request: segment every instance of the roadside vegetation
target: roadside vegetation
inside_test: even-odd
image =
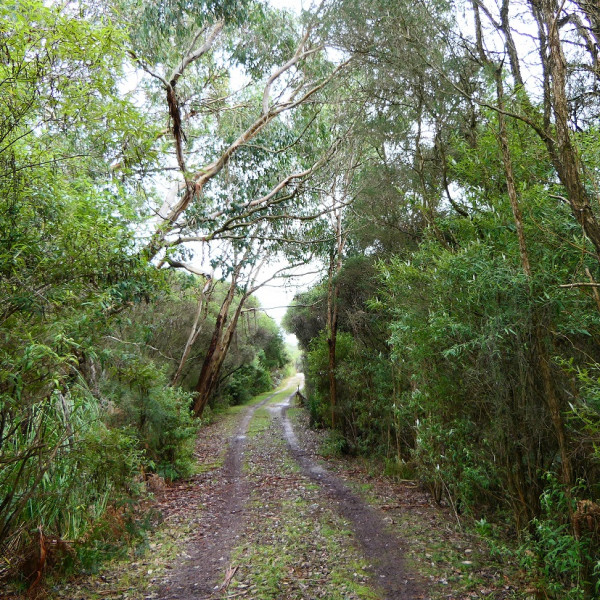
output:
[[[33,591],[48,573],[91,568],[125,542],[134,546],[148,518],[147,489],[191,477],[195,442],[214,413],[271,388],[300,360],[287,354],[280,330],[257,303],[256,292],[290,281],[301,267],[317,277],[287,314],[286,326],[301,342],[312,426],[330,429],[328,452],[377,457],[388,474],[417,482],[461,522],[508,539],[512,558],[532,575],[538,594],[551,599],[586,600],[600,596],[600,209],[600,12],[594,0],[398,0],[325,0],[293,13],[263,0],[7,0],[0,5],[0,582],[15,576]]]
[[[297,336],[304,351],[308,406],[314,426],[330,429],[328,452],[378,457],[383,471],[420,483],[466,527],[480,528],[530,575],[540,597],[562,599],[596,598],[600,593],[599,416],[598,397],[600,313],[598,247],[589,228],[598,220],[598,91],[598,10],[589,2],[516,1],[459,3],[423,2],[411,5],[338,1],[332,33],[339,47],[353,53],[361,67],[360,92],[367,108],[362,114],[360,137],[342,167],[336,190],[340,197],[353,199],[352,208],[330,221],[330,252],[321,282],[297,296],[297,307],[289,309],[285,324]],[[526,35],[517,23],[532,27]]]

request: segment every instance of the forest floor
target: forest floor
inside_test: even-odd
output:
[[[42,592],[44,598],[76,600],[124,599],[133,600],[257,600],[280,599],[376,600],[509,599],[529,597],[516,567],[492,549],[482,536],[466,532],[450,509],[435,505],[428,494],[410,481],[396,481],[380,474],[373,462],[323,457],[326,434],[309,429],[305,411],[294,404],[294,393],[302,378],[290,379],[274,393],[261,395],[246,406],[233,408],[201,431],[196,451],[199,473],[190,479],[156,491],[156,502],[163,518],[146,540],[145,550],[104,565],[98,574],[77,577],[68,583],[48,584]]]

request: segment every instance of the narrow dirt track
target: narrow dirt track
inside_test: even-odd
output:
[[[388,531],[383,515],[368,506],[338,477],[316,463],[300,446],[287,412],[295,395],[289,393],[302,379],[294,379],[288,390],[288,395],[283,401],[273,402],[275,393],[245,411],[230,439],[223,467],[214,472],[209,483],[207,501],[202,511],[197,534],[189,542],[186,548],[187,559],[176,567],[164,578],[156,596],[160,600],[204,600],[235,597],[239,594],[222,584],[233,576],[237,567],[231,564],[232,553],[241,548],[255,545],[270,518],[281,519],[274,511],[279,499],[317,501],[347,522],[352,532],[352,544],[369,565],[366,575],[373,597],[395,600],[416,600],[424,597],[412,577],[408,575],[403,566],[402,541]],[[292,592],[295,582],[288,582],[286,592],[269,592],[250,597],[262,600],[277,600],[281,598],[329,598],[325,582],[317,595],[298,595],[298,591]],[[264,430],[249,443],[247,439],[248,430],[257,410],[266,406],[268,410]],[[244,566],[233,583],[252,589],[255,584],[251,572]],[[296,477],[282,471],[284,460],[295,462],[301,470]],[[307,492],[300,481],[316,483],[315,491]],[[320,525],[309,518],[306,527],[316,532]],[[322,553],[320,567],[326,573],[338,567],[333,564],[323,567]],[[258,466],[258,471],[248,473],[244,468]],[[283,548],[292,548],[284,540]],[[331,563],[325,551],[325,562]],[[243,574],[245,580],[235,582]]]
[[[202,430],[194,449],[199,471],[187,480],[163,487],[156,492],[157,528],[148,535],[145,552],[130,551],[128,557],[107,563],[99,574],[84,575],[46,589],[51,600],[297,600],[410,600],[491,598],[500,599],[515,598],[516,587],[507,577],[505,564],[492,560],[479,537],[456,530],[451,512],[432,505],[426,493],[412,484],[393,482],[359,466],[356,462],[333,457],[325,462],[320,454],[324,435],[309,428],[306,412],[292,406],[300,376],[254,405],[232,408]]]
[[[230,552],[237,540],[245,518],[244,509],[250,497],[250,488],[242,470],[243,458],[248,427],[256,411],[270,401],[277,394],[273,393],[260,403],[249,407],[243,415],[230,441],[222,469],[217,472],[212,483],[211,502],[206,504],[201,521],[202,528],[188,546],[186,552],[189,558],[172,571],[164,581],[156,597],[161,600],[194,600],[217,597],[220,585],[224,578]]]

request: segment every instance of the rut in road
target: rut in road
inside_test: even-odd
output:
[[[237,540],[245,518],[244,509],[250,497],[250,488],[242,470],[242,464],[247,430],[256,410],[265,405],[279,392],[275,392],[259,403],[248,408],[238,424],[229,444],[223,466],[215,475],[211,482],[210,502],[203,511],[201,520],[202,528],[185,550],[189,558],[171,572],[170,576],[164,580],[156,598],[162,600],[194,600],[218,597],[219,585],[223,580],[225,568],[228,563],[229,554]]]
[[[356,537],[362,546],[366,557],[372,566],[373,583],[382,589],[387,600],[416,600],[423,597],[419,584],[406,571],[404,565],[403,541],[389,531],[388,527],[381,514],[368,505],[339,478],[317,463],[301,448],[287,412],[296,394],[292,394],[285,402],[278,405],[284,433],[290,452],[306,476],[319,485],[325,495],[336,503],[339,514],[350,522]]]
[[[206,504],[202,511],[197,534],[186,547],[188,558],[174,569],[168,578],[163,581],[156,598],[163,600],[205,600],[234,597],[250,592],[252,599],[277,600],[284,598],[327,598],[327,575],[316,596],[293,593],[294,585],[280,587],[278,592],[254,595],[255,587],[253,576],[238,553],[235,563],[240,565],[238,576],[245,574],[244,588],[227,590],[220,587],[226,578],[232,551],[248,545],[269,543],[255,531],[264,532],[273,521],[281,519],[282,526],[277,537],[285,530],[285,516],[278,513],[278,499],[303,498],[306,492],[301,480],[310,481],[317,484],[307,498],[312,494],[323,499],[324,505],[349,523],[357,543],[356,551],[363,555],[370,566],[365,574],[378,596],[391,600],[416,600],[423,597],[418,586],[403,568],[402,540],[390,533],[382,516],[363,501],[339,478],[318,464],[300,447],[287,411],[295,394],[291,394],[282,402],[270,402],[281,390],[246,410],[231,437],[223,467],[212,474],[210,480],[204,482],[208,493]],[[256,435],[247,445],[246,435],[257,410],[268,404],[271,425],[265,430],[266,439]],[[280,469],[289,455],[303,472],[295,477]],[[308,529],[319,525],[311,522],[319,512],[317,505],[311,505],[304,522]],[[327,555],[317,551],[330,567],[324,569],[325,574],[336,568]],[[261,468],[250,476],[243,468],[246,461],[252,466]],[[296,489],[290,480],[298,480]],[[283,541],[282,553],[288,543]],[[317,512],[310,513],[313,506]],[[284,578],[294,575],[284,574]]]

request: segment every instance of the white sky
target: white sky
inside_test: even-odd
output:
[[[320,269],[319,262],[315,261],[296,271],[296,273],[308,273],[309,274],[295,278],[287,283],[274,281],[272,285],[267,285],[257,291],[255,295],[259,300],[266,313],[274,319],[275,319],[279,325],[293,299],[294,295],[301,291],[305,290],[316,283],[320,277],[313,272]],[[262,279],[266,278],[271,274],[286,265],[286,261],[283,259],[268,265],[265,269]]]
[[[280,324],[282,319],[286,312],[288,306],[292,301],[295,294],[302,290],[305,290],[317,281],[317,277],[313,274],[290,281],[286,286],[282,283],[271,286],[266,286],[260,289],[256,294],[263,308],[268,309],[264,311]],[[302,9],[310,6],[311,0],[269,0],[273,6],[290,10],[299,14]],[[265,270],[265,274],[272,273],[285,266],[286,260],[281,260],[272,264]],[[318,270],[318,266],[313,263],[306,266],[305,272]],[[296,336],[287,336],[289,342],[297,342]]]
[[[309,5],[306,0],[270,0],[271,4],[279,8],[285,8],[298,13],[305,7]]]

